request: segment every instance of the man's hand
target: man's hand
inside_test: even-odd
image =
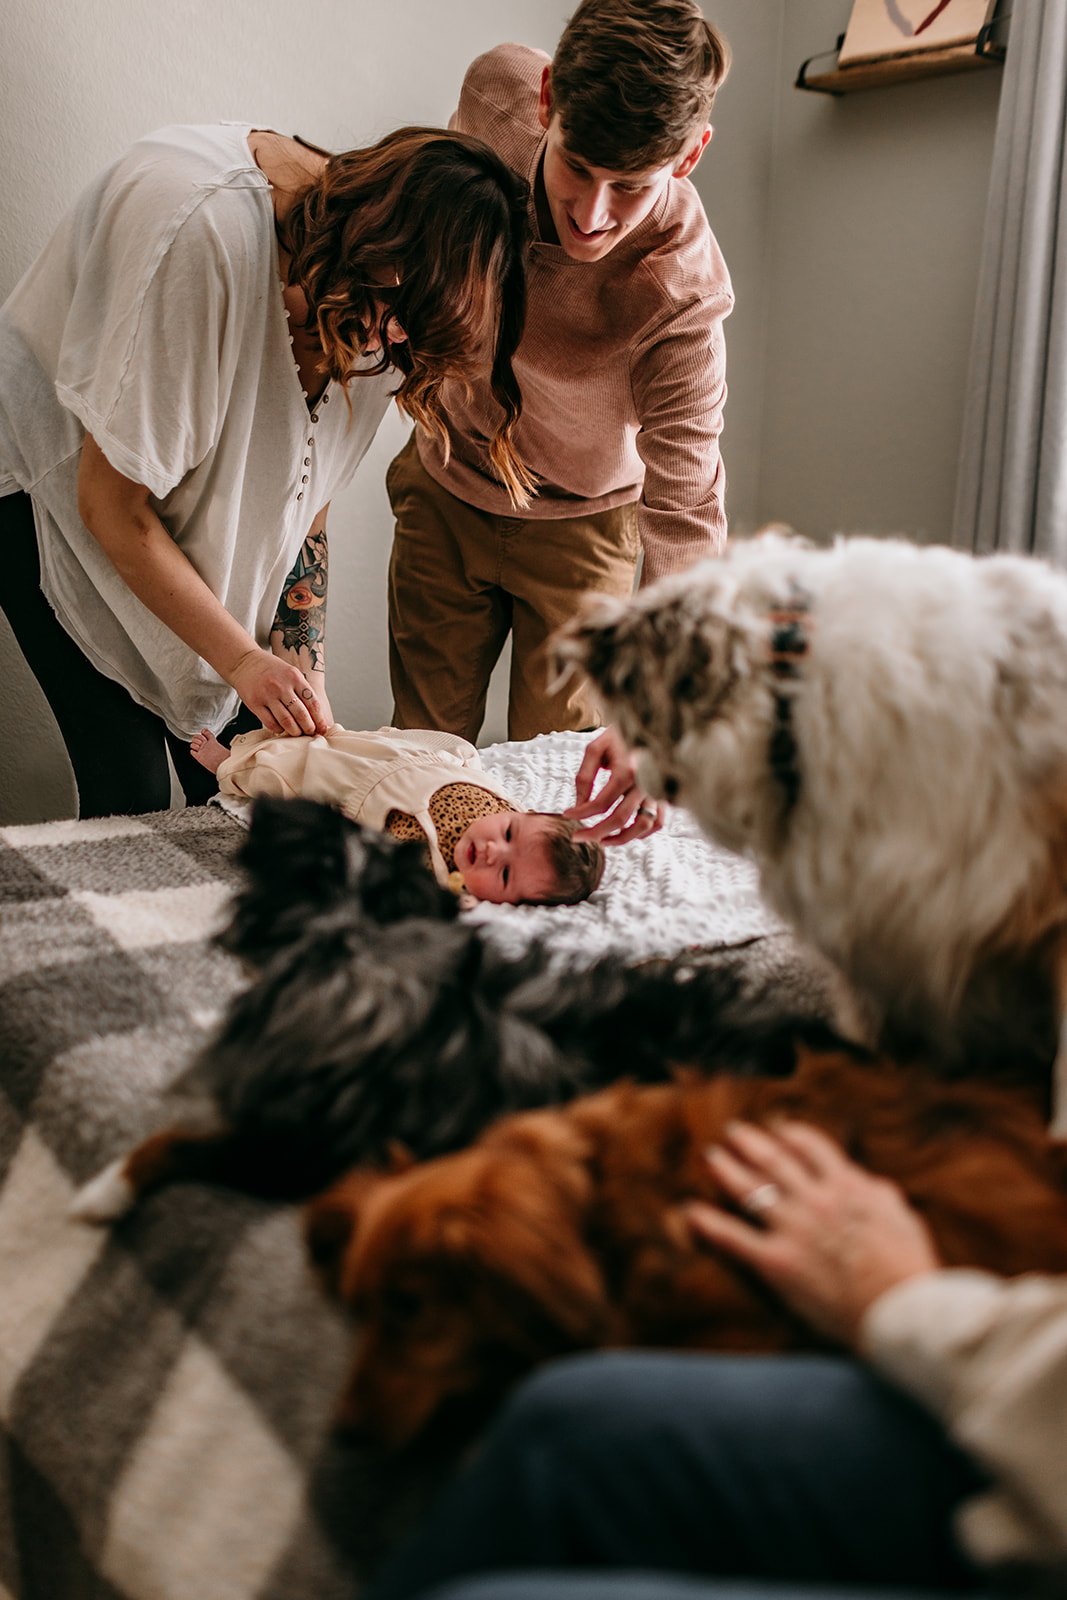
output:
[[[758,1273],[809,1325],[845,1345],[856,1345],[863,1316],[878,1297],[896,1284],[939,1268],[938,1254],[926,1225],[895,1184],[871,1174],[849,1159],[839,1145],[817,1128],[797,1122],[780,1124],[774,1131],[739,1122],[731,1125],[723,1142],[708,1153],[709,1166],[728,1197],[745,1213],[745,1219],[699,1200],[687,1208],[697,1235]]]
[[[615,728],[608,727],[589,743],[575,778],[577,802],[562,814],[584,824],[590,816],[601,819],[585,828],[585,835],[607,847],[626,843],[633,839],[649,837],[663,827],[666,813],[664,806],[648,797],[636,784],[634,759]],[[602,769],[608,775],[594,795],[594,785]]]

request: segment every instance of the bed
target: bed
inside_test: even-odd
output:
[[[188,1060],[242,980],[236,965],[210,943],[238,877],[232,858],[244,832],[241,818],[212,807],[147,816],[0,828],[0,1438],[0,1600],[350,1600],[367,1571],[415,1514],[440,1469],[389,1463],[334,1436],[330,1421],[352,1334],[308,1275],[294,1210],[193,1186],[162,1193],[109,1233],[71,1222],[66,1213],[76,1186],[160,1122]],[[676,813],[660,836],[610,854],[604,882],[592,900],[578,908],[480,907],[471,914],[504,949],[517,952],[533,937],[547,940],[564,970],[611,947],[637,959],[687,948],[746,947],[755,973],[775,972],[802,992],[809,979],[786,933],[760,902],[754,868],[707,845],[688,818]],[[482,752],[518,805],[554,808],[568,804],[585,737],[566,733]]]

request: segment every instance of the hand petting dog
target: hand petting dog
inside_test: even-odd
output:
[[[825,1349],[827,1341],[859,1342],[864,1313],[889,1287],[944,1264],[1000,1274],[1063,1271],[1067,1265],[1067,1195],[1063,1152],[1047,1138],[1037,1096],[1025,1089],[939,1081],[922,1066],[857,1060],[845,1052],[803,1052],[793,1076],[777,1080],[724,1076],[641,1087],[624,1082],[560,1106],[500,1118],[470,1147],[416,1165],[396,1150],[385,1169],[356,1168],[314,1199],[305,1213],[305,1239],[324,1286],[352,1312],[360,1332],[337,1417],[357,1435],[400,1450],[443,1429],[454,1439],[477,1426],[521,1374],[568,1351],[614,1347],[751,1351]],[[843,1154],[846,1143],[866,1165],[857,1166]]]
[[[721,1143],[707,1151],[709,1169],[742,1216],[697,1199],[687,1209],[695,1234],[755,1272],[810,1326],[849,1347],[859,1344],[864,1315],[882,1294],[903,1281],[937,1269],[941,1264],[929,1229],[894,1182],[875,1176],[850,1159],[837,1142],[809,1123],[785,1122],[770,1128],[739,1122],[728,1125]]]

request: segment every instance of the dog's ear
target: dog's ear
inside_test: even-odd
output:
[[[487,1291],[502,1334],[509,1345],[537,1357],[560,1350],[597,1347],[610,1339],[614,1323],[603,1274],[572,1218],[555,1209],[550,1217],[538,1196],[527,1187],[526,1204],[497,1215],[490,1223],[484,1218],[475,1240],[468,1220],[459,1240],[460,1223],[454,1224],[453,1241],[459,1244],[466,1266]]]
[[[387,1149],[387,1169],[391,1176],[409,1170],[416,1162],[416,1157],[407,1145],[397,1139],[388,1140]]]
[[[598,692],[604,719],[615,721],[628,744],[637,749],[645,743],[645,726],[641,711],[645,647],[641,639],[646,617],[629,602],[605,596],[586,597],[579,614],[554,635],[550,643],[551,659],[555,668],[553,688],[563,687],[574,675],[589,681]]]
[[[425,857],[423,847],[416,842],[400,842],[361,831],[356,854],[356,841],[351,842],[348,880],[365,913],[371,920],[384,925],[415,917],[436,920],[453,920],[459,912],[455,895],[438,883]]]
[[[349,1173],[306,1206],[303,1218],[303,1230],[306,1248],[312,1264],[328,1291],[337,1298],[342,1298],[344,1262],[358,1230],[360,1218],[368,1198],[390,1175],[371,1169],[359,1169]]]
[[[549,686],[552,692],[561,687],[574,675],[588,676],[595,684],[605,687],[604,679],[616,657],[620,631],[625,631],[629,612],[625,602],[610,596],[594,595],[584,597],[578,614],[556,631],[549,641],[550,666],[552,680]]]
[[[309,911],[320,912],[333,906],[347,894],[349,840],[358,830],[334,807],[301,798],[260,797],[253,803],[248,833],[236,858],[245,875],[245,884],[233,901],[229,923],[215,938],[219,946],[256,968],[264,965],[273,953],[289,946],[302,933]]]
[[[711,717],[737,677],[748,634],[736,617],[737,582],[725,563],[708,561],[693,568],[680,578],[675,574],[629,600],[604,599],[586,603],[581,614],[555,637],[556,659],[583,669],[603,696],[606,711],[632,747],[662,749],[681,740],[686,721]]]
[[[763,551],[785,548],[799,550],[815,548],[814,541],[798,532],[791,524],[776,521],[762,525],[747,543],[754,548],[758,540]]]
[[[314,895],[320,888],[333,890],[332,898],[336,898],[344,881],[344,859],[347,839],[359,830],[333,806],[302,798],[283,799],[267,796],[253,801],[247,838],[236,858],[251,880],[258,883],[268,877],[274,885],[292,883],[294,891],[301,887],[306,895]],[[307,883],[307,872],[314,872],[313,882]]]
[[[441,1213],[441,1249],[451,1256],[484,1307],[484,1317],[496,1323],[495,1333],[510,1347],[538,1357],[557,1350],[597,1346],[609,1339],[614,1320],[604,1276],[585,1239],[585,1224],[594,1189],[583,1140],[564,1120],[542,1112],[514,1119],[481,1168],[478,1204],[457,1206]]]

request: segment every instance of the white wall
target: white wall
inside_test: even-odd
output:
[[[976,265],[995,111],[996,80],[946,80],[834,101],[792,91],[800,58],[834,42],[850,10],[845,0],[706,0],[733,48],[736,65],[716,107],[715,137],[696,178],[733,274],[738,306],[728,325],[730,399],[724,441],[732,522],[743,531],[774,515],[816,534],[849,525],[926,534],[944,530],[951,501]],[[479,51],[508,37],[551,49],[572,6],[563,0],[317,0],[301,14],[275,0],[97,0],[92,8],[56,0],[5,0],[0,140],[5,225],[0,243],[0,296],[6,293],[46,239],[56,216],[91,174],[138,134],[166,122],[245,117],[338,148],[368,142],[403,121],[445,121],[466,64]],[[389,720],[383,596],[391,530],[383,484],[385,466],[404,435],[400,420],[390,415],[350,490],[335,502],[331,518],[330,692],[338,718],[355,727]],[[0,824],[73,814],[73,787],[50,715],[0,619],[0,738],[9,757],[0,770]],[[484,738],[503,737],[502,684],[497,677]]]
[[[945,541],[950,534],[963,403],[1001,70],[994,68],[834,98],[787,87],[802,59],[833,44],[847,22],[851,0],[784,0],[784,68],[779,86],[769,230],[767,348],[756,521],[783,520],[814,537],[839,531],[900,532],[925,541]]]

